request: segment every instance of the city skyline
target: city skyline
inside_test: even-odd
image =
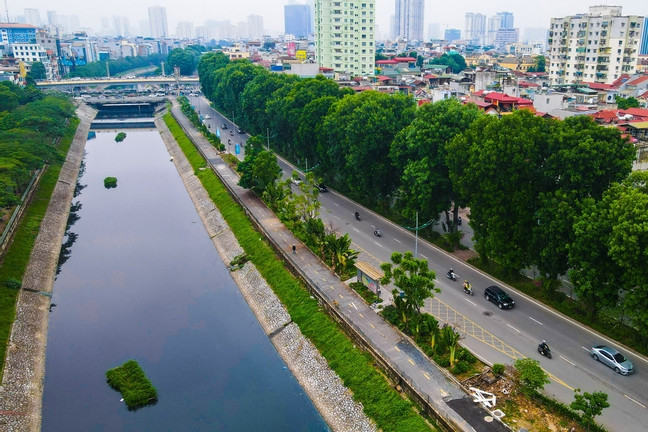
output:
[[[199,27],[207,20],[222,21],[229,20],[233,24],[246,21],[250,14],[261,15],[264,19],[267,34],[282,34],[284,29],[284,4],[313,4],[308,1],[294,1],[276,0],[268,2],[256,0],[240,0],[235,9],[227,6],[226,2],[211,2],[207,3],[197,0],[185,0],[181,2],[162,0],[134,4],[126,0],[115,0],[103,3],[80,3],[67,0],[58,0],[54,2],[46,0],[29,0],[25,2],[6,0],[10,18],[25,15],[25,9],[39,9],[41,22],[47,23],[47,11],[54,10],[60,15],[78,15],[81,27],[88,27],[96,31],[100,31],[102,18],[110,18],[115,15],[127,16],[134,28],[139,21],[148,20],[148,8],[158,6],[167,8],[168,30],[173,35],[179,22],[190,22]],[[531,28],[548,27],[551,18],[586,13],[589,7],[601,3],[600,1],[578,0],[567,2],[555,0],[549,0],[536,8],[530,7],[530,3],[523,3],[510,0],[489,3],[473,0],[467,0],[456,8],[439,8],[426,0],[424,28],[431,24],[439,24],[441,32],[451,28],[464,30],[465,14],[469,12],[483,14],[489,17],[499,12],[512,12],[515,18],[515,27],[520,29]],[[395,0],[376,0],[376,20],[378,27],[377,36],[389,35],[391,17],[394,13]],[[635,15],[648,16],[648,8],[642,0],[626,0],[619,2],[604,2],[608,5],[623,6],[623,15]],[[0,21],[6,21],[6,14],[4,9]]]

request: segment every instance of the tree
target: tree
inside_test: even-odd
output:
[[[464,57],[457,53],[446,53],[434,61],[435,64],[446,65],[450,66],[454,74],[458,73],[466,69],[466,62]]]
[[[526,72],[545,72],[546,62],[545,56],[541,55],[539,55],[534,58],[534,65],[528,68]]]
[[[450,169],[450,177],[471,208],[471,226],[474,230],[475,247],[483,259],[496,256],[500,264],[511,273],[529,265],[531,237],[529,233],[537,220],[535,213],[539,185],[537,167],[542,166],[542,154],[540,150],[547,147],[549,124],[543,119],[535,116],[526,110],[520,110],[499,119],[491,116],[482,116],[472,123],[469,129],[448,144],[446,160]]]
[[[245,151],[246,155],[244,160],[238,164],[237,170],[241,173],[241,177],[239,181],[240,186],[252,190],[260,196],[272,185],[280,179],[282,171],[277,162],[274,153],[263,150],[262,143],[262,138],[255,136],[248,139]]]
[[[47,78],[46,70],[44,64],[40,61],[32,63],[31,68],[27,75],[27,80],[33,82],[39,80],[43,80]]]
[[[544,385],[550,383],[547,373],[541,368],[537,360],[528,358],[515,360],[514,366],[518,373],[518,378],[523,387],[524,391],[531,392],[544,389]]]
[[[349,95],[338,101],[331,108],[320,131],[324,134],[321,140],[322,145],[320,157],[323,162],[323,169],[344,181],[343,188],[349,191],[353,196],[365,199],[386,200],[398,184],[398,177],[393,175],[394,168],[389,156],[389,149],[394,136],[411,122],[414,116],[415,105],[411,98],[401,95],[388,95],[368,90],[359,94]]]
[[[195,70],[198,63],[199,52],[189,47],[183,49],[178,48],[171,50],[167,58],[167,64],[173,67],[180,67],[180,75],[191,75]]]
[[[601,414],[603,409],[610,407],[607,394],[602,392],[585,393],[581,394],[579,388],[574,390],[574,401],[569,405],[573,410],[582,411],[583,413],[582,417],[584,425],[587,427],[594,424],[594,417]]]
[[[213,100],[213,92],[218,83],[215,79],[215,73],[229,64],[230,60],[228,56],[221,52],[209,52],[200,57],[197,68],[198,70],[199,79],[203,93],[211,100]]]
[[[393,282],[395,286],[399,288],[392,291],[395,305],[401,314],[403,323],[407,325],[409,318],[414,314],[420,314],[420,310],[423,305],[425,300],[432,297],[434,292],[441,292],[434,285],[435,273],[428,268],[427,260],[414,258],[412,253],[408,251],[404,254],[397,252],[393,252],[391,256],[391,263],[382,263],[380,267],[385,272],[380,284],[386,285]]]
[[[618,109],[638,108],[640,106],[639,102],[636,98],[631,96],[627,98],[617,95],[615,95],[615,99],[617,104]]]
[[[390,148],[390,157],[396,169],[400,171],[401,181],[398,204],[405,216],[412,218],[418,211],[423,220],[436,219],[444,211],[448,210],[453,202],[460,204],[460,199],[451,182],[446,162],[447,144],[457,135],[468,128],[482,113],[475,105],[464,105],[452,98],[432,104],[425,104],[417,110],[415,119],[395,136]],[[456,227],[456,211],[454,223],[451,225]],[[457,204],[454,209],[459,210]]]

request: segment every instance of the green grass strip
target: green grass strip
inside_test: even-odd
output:
[[[363,404],[365,413],[376,422],[379,430],[404,432],[433,430],[420,415],[415,412],[411,401],[403,399],[378,370],[369,354],[356,348],[333,319],[326,314],[299,281],[288,271],[269,245],[260,236],[242,209],[229,194],[226,188],[212,170],[199,170],[207,164],[193,144],[170,114],[166,114],[164,120],[194,169],[196,174],[225,219],[243,248],[264,278],[278,296],[301,331],[316,347],[327,360],[331,368],[340,376],[344,383],[353,393],[355,399]]]
[[[111,387],[120,392],[129,410],[134,410],[157,402],[157,391],[145,374],[137,362],[133,360],[129,360],[121,366],[106,371],[107,382]]]
[[[35,240],[39,232],[41,223],[44,217],[59,176],[64,160],[53,162],[42,176],[39,184],[31,203],[23,216],[15,234],[14,239],[6,253],[0,269],[0,358],[3,362],[0,371],[0,383],[3,373],[6,350],[15,316],[16,301],[19,291],[11,288],[5,287],[1,282],[10,279],[22,281]],[[79,119],[71,119],[59,148],[59,152],[64,158],[70,147],[79,123]]]

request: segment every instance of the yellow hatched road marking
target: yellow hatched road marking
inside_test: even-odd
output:
[[[470,320],[437,298],[433,296],[429,309],[430,313],[441,321],[443,321],[455,327],[455,329],[488,345],[508,356],[514,360],[521,359],[527,357],[503,341]],[[574,389],[563,381],[552,374],[545,371],[551,380],[573,391]]]

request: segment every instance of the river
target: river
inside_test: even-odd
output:
[[[46,432],[103,431],[324,431],[329,429],[272,345],[236,287],[210,240],[157,131],[128,130],[126,139],[120,143],[114,142],[115,132],[101,132],[86,144],[85,171],[78,181],[84,187],[75,199],[77,220],[69,228],[69,255],[61,267],[54,288],[48,334],[42,430]],[[159,392],[158,404],[128,412],[118,392],[106,385],[105,372],[129,359],[136,359]],[[104,188],[103,179],[108,176],[117,177],[118,185],[113,189]]]

